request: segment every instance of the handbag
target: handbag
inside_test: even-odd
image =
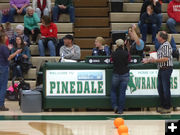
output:
[[[57,39],[53,37],[46,37],[48,38],[43,38],[41,39],[43,43],[43,44],[46,48],[49,41],[53,41],[54,45],[57,46]]]

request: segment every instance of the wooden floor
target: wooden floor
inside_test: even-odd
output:
[[[0,135],[118,135],[117,130],[113,125],[113,120],[106,120],[102,121],[4,121],[0,121]],[[147,121],[138,121],[140,120],[134,121],[130,120],[126,120],[124,124],[128,126],[129,131],[129,135],[164,135],[165,133],[165,123],[163,120],[159,121],[160,120],[152,121],[153,120]]]
[[[52,112],[30,113],[22,113],[19,107],[18,102],[6,101],[6,106],[11,110],[4,112],[0,112],[0,135],[118,135],[117,130],[113,124],[114,118],[121,117],[125,119],[125,125],[127,125],[129,130],[129,135],[165,135],[165,120],[175,120],[180,119],[180,108],[177,108],[177,111],[174,111],[170,114],[162,115],[158,113],[153,109],[149,111],[125,111],[123,115],[117,115],[110,111],[80,111],[76,112],[70,111],[58,111]]]
[[[1,112],[0,110],[0,116],[25,116],[29,115],[34,116],[40,116],[47,115],[51,116],[56,115],[72,115],[70,116],[77,115],[108,115],[117,115],[112,111],[87,111],[83,109],[82,109],[78,111],[64,111],[58,110],[60,111],[47,112],[49,111],[38,113],[24,113],[20,110],[19,103],[16,101],[6,101],[5,104],[9,109],[9,111]],[[150,110],[149,111],[143,110],[145,111],[124,111],[124,116],[132,115],[136,116],[140,115],[144,116],[149,115],[156,115],[161,116],[161,114],[157,113],[155,109],[156,108],[150,108]],[[179,116],[178,119],[180,119],[180,108],[179,106],[176,111],[173,111],[169,114],[166,116],[171,115],[177,115]],[[163,119],[162,117],[161,119]]]

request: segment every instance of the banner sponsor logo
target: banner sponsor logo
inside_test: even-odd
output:
[[[46,95],[49,96],[88,96],[92,95],[97,96],[105,96],[106,94],[105,89],[106,91],[105,82],[105,70],[47,70],[46,73]]]
[[[158,70],[131,70],[130,72],[130,76],[128,86],[126,93],[128,95],[158,95],[157,86],[158,88]],[[171,76],[170,82],[171,94],[174,95],[180,95],[180,88],[179,84],[180,80],[179,79],[180,75],[179,70],[175,70],[174,68],[172,75]]]

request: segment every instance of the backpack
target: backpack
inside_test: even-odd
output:
[[[19,101],[20,97],[20,91],[25,90],[29,90],[30,88],[30,84],[25,82],[24,79],[20,80],[19,83],[14,83],[15,79],[14,77],[12,81],[12,86],[7,89],[6,96],[6,98],[10,101]]]

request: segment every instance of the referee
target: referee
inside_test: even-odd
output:
[[[170,79],[173,69],[173,61],[172,52],[172,48],[170,44],[167,40],[168,40],[168,34],[164,31],[160,31],[157,36],[157,39],[160,44],[161,44],[158,50],[157,51],[157,59],[154,59],[152,58],[147,61],[144,61],[144,63],[157,63],[159,71],[158,74],[158,92],[159,94],[161,107],[159,107],[157,111],[162,114],[166,113],[170,113],[171,111],[170,106],[171,108],[171,100],[170,83]]]

